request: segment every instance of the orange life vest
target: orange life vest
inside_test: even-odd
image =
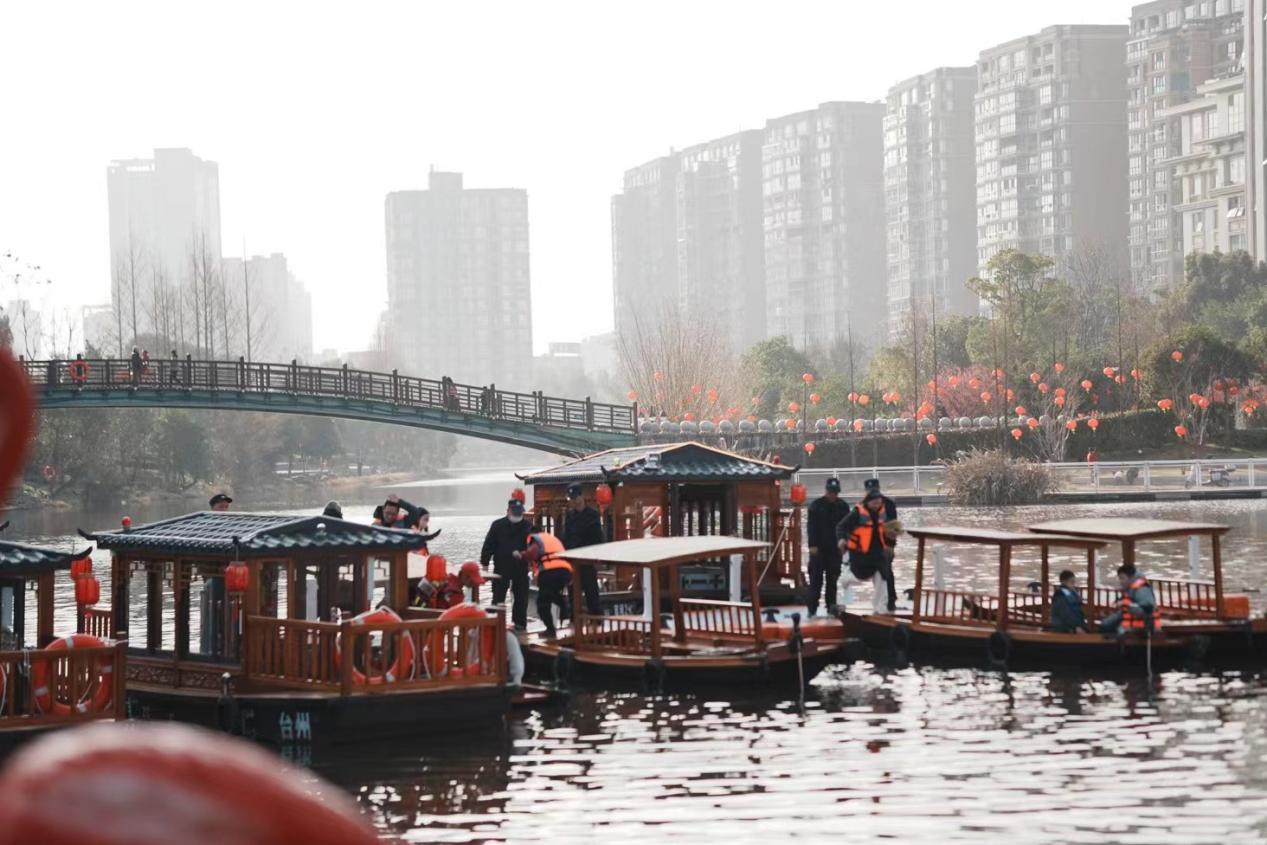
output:
[[[569,561],[559,555],[566,549],[563,544],[555,535],[545,532],[536,532],[528,536],[528,549],[535,549],[536,553],[532,560],[534,572],[545,570],[562,569],[572,573],[572,566]]]
[[[1142,576],[1137,576],[1123,593],[1121,601],[1122,621],[1122,627],[1142,630],[1146,627],[1145,618],[1135,616],[1130,611],[1131,593],[1135,590],[1149,585],[1147,579]],[[1161,626],[1160,613],[1155,606],[1152,612],[1152,624],[1154,632],[1159,631]]]
[[[859,514],[862,521],[852,531],[847,540],[847,550],[864,554],[870,551],[873,540],[873,535],[878,534],[881,548],[885,548],[886,544],[884,532],[884,511],[882,507],[879,512],[874,514],[864,505],[858,505],[854,508]]]

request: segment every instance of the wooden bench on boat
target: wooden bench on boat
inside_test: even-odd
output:
[[[805,637],[799,651],[787,640],[768,637],[761,623],[760,573],[754,564],[755,554],[769,544],[725,535],[634,539],[568,550],[562,554],[574,565],[572,591],[577,612],[573,630],[554,640],[531,634],[524,645],[529,662],[540,668],[549,668],[563,681],[578,671],[646,679],[680,681],[686,684],[762,682],[773,677],[791,679],[801,675],[806,681],[839,655],[841,642],[823,644]],[[591,615],[582,611],[579,563],[604,564],[625,572],[627,581],[641,585],[643,614]],[[683,598],[677,568],[688,564],[729,559],[733,555],[744,559],[738,568],[748,574],[747,602]]]
[[[123,677],[128,663],[123,643],[74,635],[74,648],[61,648],[54,633],[54,597],[56,574],[80,564],[87,574],[91,569],[90,548],[75,553],[10,542],[0,542],[0,750],[6,750],[33,732],[99,720],[122,720],[125,716]]]
[[[147,525],[88,535],[113,553],[112,609],[91,617],[91,627],[129,636],[128,698],[135,715],[209,723],[268,742],[344,742],[434,731],[437,725],[459,721],[468,727],[500,723],[507,706],[505,622],[501,611],[445,619],[409,612],[408,555],[426,542],[420,534],[324,517],[201,512]]]

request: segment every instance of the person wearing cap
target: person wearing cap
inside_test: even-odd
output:
[[[222,512],[229,511],[229,506],[234,500],[224,492],[218,492],[211,497],[209,501],[210,510],[218,512]]]
[[[513,594],[512,620],[516,630],[522,632],[527,630],[528,595],[530,586],[528,562],[522,558],[521,552],[527,545],[528,538],[534,530],[534,526],[525,516],[524,502],[514,497],[507,502],[506,515],[492,522],[486,535],[480,554],[480,567],[487,568],[491,560],[494,573],[499,577],[493,583],[493,604],[504,605],[508,591]]]
[[[838,581],[842,567],[842,555],[837,544],[836,527],[849,513],[850,507],[839,495],[841,488],[839,478],[831,477],[826,480],[825,494],[812,502],[807,510],[807,540],[809,544],[809,590],[806,600],[809,617],[816,615],[825,580],[827,613],[833,615],[837,612],[836,597]]]
[[[867,493],[874,492],[879,494],[884,507],[885,523],[891,528],[886,535],[885,554],[885,563],[881,570],[887,586],[887,610],[892,611],[896,610],[897,595],[893,570],[892,566],[895,555],[895,548],[897,537],[896,531],[892,530],[898,523],[898,513],[896,503],[881,492],[879,479],[872,478],[864,481],[864,489]]]
[[[871,581],[873,585],[873,613],[880,614],[887,612],[887,585],[882,573],[885,563],[886,534],[884,498],[877,488],[867,492],[862,502],[851,509],[849,513],[836,527],[839,551],[848,553],[849,567],[851,578],[859,583]]]
[[[573,483],[567,486],[568,507],[563,516],[563,528],[561,540],[566,550],[607,542],[601,518],[597,510],[586,505],[581,484]],[[585,612],[592,616],[601,615],[602,611],[596,566],[589,563],[578,563],[577,566],[584,598]]]
[[[463,563],[456,574],[449,573],[443,581],[433,582],[423,578],[419,590],[419,599],[427,607],[444,610],[466,602],[466,589],[471,589],[474,593],[485,581],[478,562],[468,561]]]

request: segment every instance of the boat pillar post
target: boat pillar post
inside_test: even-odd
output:
[[[932,550],[934,577],[934,587],[936,591],[934,603],[934,614],[938,616],[944,616],[946,611],[945,605],[946,597],[943,592],[946,588],[945,573],[945,544],[934,544]]]
[[[743,556],[740,554],[732,554],[729,558],[729,576],[728,580],[729,592],[729,601],[737,603],[742,600],[742,574]]]

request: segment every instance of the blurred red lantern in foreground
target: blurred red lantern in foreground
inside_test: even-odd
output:
[[[792,503],[799,506],[805,503],[807,495],[807,491],[805,485],[798,483],[791,486],[790,493],[790,499]]]
[[[249,585],[249,569],[242,561],[230,563],[225,569],[224,580],[226,590],[231,593],[244,593]]]

